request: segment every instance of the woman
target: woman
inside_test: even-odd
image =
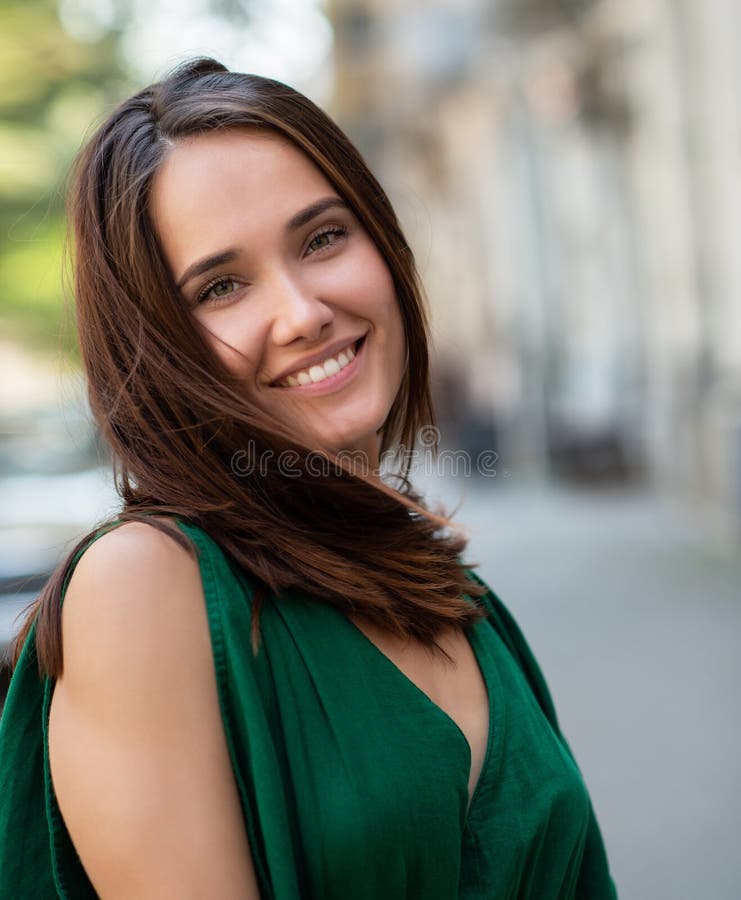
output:
[[[546,686],[521,634],[496,596],[459,559],[466,543],[412,491],[402,459],[398,490],[380,479],[381,456],[412,448],[417,430],[433,422],[428,383],[427,327],[411,253],[384,193],[344,134],[307,99],[279,82],[230,72],[211,60],[196,60],[120,105],[81,152],[71,196],[78,326],[93,413],[115,456],[122,514],[83,539],[45,588],[16,644],[17,662],[0,733],[0,814],[7,837],[0,853],[0,896],[10,898],[322,898],[610,898],[616,896],[588,794],[558,727]]]

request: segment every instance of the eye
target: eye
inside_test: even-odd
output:
[[[344,226],[332,226],[324,228],[312,236],[307,247],[307,254],[309,255],[326,250],[338,243],[347,233],[348,229]]]
[[[213,304],[230,298],[241,286],[239,282],[232,278],[226,277],[221,277],[206,285],[197,297],[197,303],[209,303]]]

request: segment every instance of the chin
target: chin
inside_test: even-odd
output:
[[[358,454],[362,453],[375,459],[377,454],[378,442],[376,435],[376,431],[371,428],[361,434],[355,433],[336,434],[331,436],[327,435],[319,436],[318,445],[333,453]]]

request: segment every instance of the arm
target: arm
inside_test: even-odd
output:
[[[64,673],[55,686],[49,716],[49,758],[55,793],[68,830],[92,883],[103,900],[217,896],[223,900],[259,900],[259,891],[220,714],[205,603],[197,562],[170,538],[145,524],[129,523],[102,536],[84,553],[68,585],[63,610]]]

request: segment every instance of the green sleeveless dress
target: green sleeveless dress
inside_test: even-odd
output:
[[[197,547],[207,608],[221,712],[263,900],[570,900],[610,900],[616,896],[599,830],[582,777],[559,730],[549,692],[529,648],[509,613],[491,590],[482,600],[489,614],[472,628],[470,639],[490,697],[490,726],[485,761],[469,808],[470,748],[461,729],[340,612],[296,591],[266,600],[261,615],[262,646],[256,658],[250,646],[251,581],[205,532],[191,524],[177,522]],[[33,628],[12,679],[0,728],[0,900],[83,899],[97,896],[78,858],[57,805],[49,773],[47,727],[53,681],[38,679]]]

